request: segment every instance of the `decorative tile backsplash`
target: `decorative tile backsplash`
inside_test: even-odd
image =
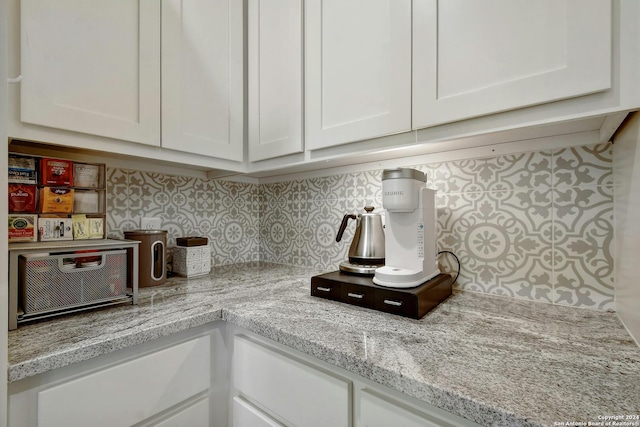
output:
[[[608,144],[412,166],[426,173],[429,187],[438,189],[438,248],[456,253],[462,264],[457,288],[559,304],[599,309],[613,309],[613,198],[612,149]],[[260,259],[266,261],[334,270],[345,257],[356,225],[349,225],[341,243],[334,242],[338,227],[344,213],[360,213],[367,204],[382,209],[380,170],[260,185],[180,177],[116,169],[109,169],[108,221],[109,233],[121,236],[123,230],[137,228],[141,216],[161,217],[164,229],[169,230],[169,246],[182,235],[204,235],[210,238],[213,263],[219,265]],[[454,271],[457,267],[451,256],[444,254],[440,260],[443,271]]]
[[[168,246],[175,246],[175,238],[186,236],[205,236],[209,238],[213,265],[220,265],[259,260],[259,224],[261,201],[259,185],[219,181],[109,168],[107,172],[108,183],[107,218],[108,234],[112,236],[123,237],[123,231],[128,230],[139,229],[140,217],[154,217],[162,219],[162,229],[168,230]]]

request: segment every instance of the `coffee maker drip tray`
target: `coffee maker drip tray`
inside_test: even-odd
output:
[[[451,295],[452,291],[453,277],[447,274],[441,274],[416,287],[407,289],[388,288],[374,284],[371,277],[360,276],[351,274],[346,274],[340,271],[332,272],[311,277],[311,295],[317,297],[333,300],[415,319],[419,319]]]
[[[375,270],[384,264],[376,264],[372,265],[353,263],[348,261],[344,261],[339,264],[339,270],[343,272],[353,274],[367,276],[372,276],[375,274]]]

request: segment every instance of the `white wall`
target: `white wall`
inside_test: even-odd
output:
[[[0,320],[0,427],[7,426],[7,409],[6,405],[7,399],[7,322],[8,317],[7,308],[8,290],[7,241],[6,237],[0,239],[0,273]],[[7,140],[7,92],[6,88],[7,76],[7,40],[6,27],[7,6],[5,0],[0,0],[0,101],[0,140],[4,144]],[[7,213],[7,173],[0,173],[0,206],[5,218]],[[0,171],[7,171],[7,149],[0,150]],[[0,223],[0,236],[7,236],[7,221],[3,219]]]
[[[614,177],[616,185],[614,207],[616,220],[615,237],[615,258],[616,280],[615,297],[618,313],[623,322],[636,341],[640,344],[640,280],[638,280],[638,257],[640,253],[640,113],[635,113],[624,125],[614,139]]]

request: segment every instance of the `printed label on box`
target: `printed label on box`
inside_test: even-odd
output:
[[[88,239],[91,237],[90,230],[90,224],[88,218],[84,215],[72,215],[73,227],[73,231],[74,239]]]
[[[8,182],[13,183],[37,184],[37,178],[36,159],[32,157],[22,156],[14,154],[9,154],[8,159]]]
[[[73,176],[74,180],[74,186],[79,187],[98,188],[99,184],[100,172],[100,166],[91,164],[74,163],[74,172]]]
[[[8,215],[8,242],[33,242],[37,240],[35,225],[37,220],[37,215]]]
[[[8,185],[8,204],[9,212],[37,212],[37,186],[34,185],[13,183]]]
[[[42,184],[47,184],[65,186],[72,185],[73,179],[73,163],[72,161],[57,159],[44,158],[40,160],[42,173]]]
[[[89,234],[91,239],[100,239],[104,237],[104,222],[103,218],[88,218],[89,226]]]
[[[73,240],[72,224],[72,219],[68,218],[38,218],[38,228],[40,239],[41,241],[62,240]]]
[[[71,213],[73,208],[74,190],[67,188],[45,187],[41,189],[41,213]]]

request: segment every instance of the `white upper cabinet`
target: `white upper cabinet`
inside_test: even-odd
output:
[[[493,0],[480,2],[473,0],[414,0],[413,19],[413,128],[420,128],[608,90],[612,84],[612,3],[604,0]]]
[[[21,84],[21,120],[28,123],[154,145],[160,144],[160,4],[154,0],[93,0],[89,2],[78,0],[21,0],[21,74],[25,77]]]
[[[243,15],[241,0],[163,0],[162,5],[162,147],[208,156],[240,161],[243,157]]]
[[[409,130],[411,125],[411,0],[309,0],[305,4],[305,141],[307,149],[317,149]]]
[[[86,138],[82,143],[84,147],[141,156],[138,147],[123,148],[122,141],[146,144],[171,150],[166,156],[188,160],[183,153],[234,161],[244,161],[244,21],[242,0],[61,0],[53,2],[45,0],[21,0],[21,69],[24,79],[21,83],[21,122],[49,127],[51,135],[29,128],[9,136],[57,143],[74,142],[68,135],[55,134],[57,129],[111,138],[107,144]],[[156,149],[152,156],[166,151]]]
[[[258,161],[303,151],[303,108],[302,79],[303,71],[302,0],[248,0],[248,107],[249,161]]]

